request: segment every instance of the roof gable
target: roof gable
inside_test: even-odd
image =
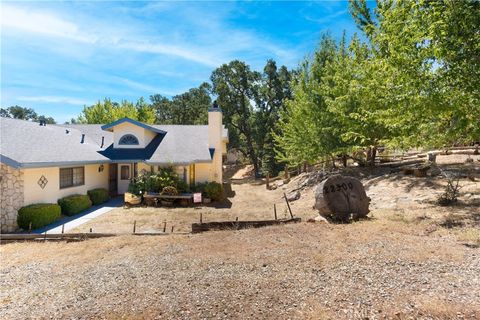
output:
[[[162,130],[146,124],[129,118],[125,117],[123,118],[115,121],[105,125],[101,126],[101,129],[107,131],[113,131],[113,127],[114,127],[123,123],[129,123],[150,131],[162,134],[165,134],[166,132]]]

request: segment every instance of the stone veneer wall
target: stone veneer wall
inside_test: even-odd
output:
[[[24,179],[22,171],[3,164],[0,164],[0,217],[1,231],[2,233],[15,231],[18,227],[17,222],[17,211],[23,206],[24,200]]]

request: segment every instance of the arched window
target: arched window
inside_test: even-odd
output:
[[[130,134],[125,134],[127,135],[122,136],[119,141],[119,145],[139,145],[139,141],[138,140],[134,135]]]

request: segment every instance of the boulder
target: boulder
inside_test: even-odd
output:
[[[351,218],[356,219],[366,217],[369,212],[370,199],[366,194],[365,190],[361,182],[356,178],[339,175],[335,175],[328,178],[319,184],[316,190],[315,197],[315,203],[314,208],[316,208],[321,216],[341,221],[347,221]]]

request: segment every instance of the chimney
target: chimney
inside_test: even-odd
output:
[[[104,136],[102,136],[101,148],[103,148],[104,144]]]
[[[83,145],[85,138],[85,134],[82,134],[81,142]]]
[[[222,120],[223,116],[221,108],[218,105],[216,101],[214,101],[212,107],[208,109],[208,143],[210,149],[215,149],[213,154],[212,165],[212,171],[211,181],[222,183],[222,155],[223,143],[222,139],[223,129]]]

